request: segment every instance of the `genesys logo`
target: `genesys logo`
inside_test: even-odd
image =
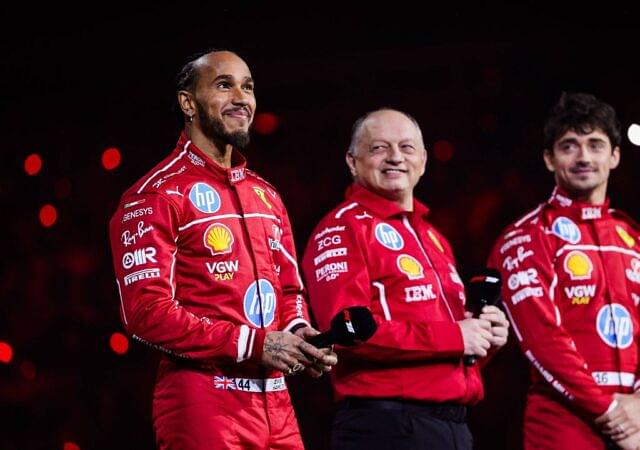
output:
[[[124,223],[132,219],[145,216],[154,214],[153,207],[149,206],[151,207],[138,208],[138,209],[127,212],[123,215],[121,222]]]
[[[134,266],[143,265],[149,263],[157,263],[156,257],[156,249],[153,247],[145,247],[147,248],[137,249],[132,252],[128,252],[123,255],[122,260],[122,265],[124,269],[129,269]]]

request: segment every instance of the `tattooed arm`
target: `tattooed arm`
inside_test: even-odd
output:
[[[301,338],[289,332],[273,331],[267,333],[263,347],[262,364],[268,368],[279,370],[287,373],[297,364],[301,364],[305,367],[313,365],[320,361],[326,366],[330,366],[336,364],[336,359],[334,353],[328,354],[306,342]]]

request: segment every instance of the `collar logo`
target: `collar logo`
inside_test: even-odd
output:
[[[624,228],[618,225],[616,225],[615,229],[620,238],[623,240],[628,247],[633,248],[635,245],[635,241]]]
[[[593,271],[593,265],[589,257],[584,253],[580,251],[570,251],[564,259],[564,270],[570,276],[571,280],[583,280],[590,279]]]
[[[403,254],[397,257],[397,266],[399,270],[407,276],[409,280],[413,280],[420,279],[424,277],[424,270],[422,265],[413,257],[409,255]]]
[[[254,186],[253,189],[256,194],[265,205],[270,209],[272,209],[272,206],[267,199],[264,190],[258,187]]]
[[[231,253],[234,240],[233,234],[228,227],[220,223],[214,223],[207,228],[204,234],[204,244],[211,252],[212,256]]]
[[[581,233],[577,225],[570,219],[564,216],[560,216],[553,222],[552,227],[552,233],[564,240],[569,242],[573,244],[577,244],[581,239]]]
[[[388,249],[397,251],[401,250],[404,246],[404,242],[402,237],[398,231],[392,226],[388,224],[383,222],[378,224],[375,228],[375,236],[378,242]]]
[[[434,232],[430,229],[426,231],[428,235],[431,240],[439,250],[443,253],[445,252],[444,248]]]
[[[582,220],[587,220],[600,219],[602,216],[602,208],[600,207],[583,207],[581,213],[582,211]]]

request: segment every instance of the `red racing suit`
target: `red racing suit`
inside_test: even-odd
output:
[[[266,331],[287,329],[309,322],[288,216],[279,196],[273,187],[247,169],[244,157],[234,149],[231,168],[224,168],[217,164],[182,134],[174,151],[125,193],[110,223],[110,236],[115,270],[121,301],[121,316],[126,329],[134,338],[163,352],[154,392],[153,420],[159,448],[201,449],[224,448],[301,448],[302,444],[282,372],[268,370],[260,364]]]
[[[462,333],[457,321],[464,320],[465,289],[456,270],[454,258],[448,242],[426,219],[428,208],[414,200],[414,211],[407,213],[394,203],[354,184],[347,191],[346,200],[322,219],[309,240],[303,260],[303,265],[311,306],[321,330],[328,329],[332,317],[346,307],[365,306],[370,308],[378,325],[376,332],[367,342],[352,348],[337,348],[340,363],[332,371],[333,385],[337,400],[350,396],[377,398],[389,397],[423,401],[471,404],[481,399],[483,392],[478,366],[464,367],[462,359],[464,348]]]
[[[522,351],[531,364],[532,381],[527,400],[524,435],[526,449],[603,449],[604,445],[592,421],[611,407],[614,392],[631,393],[637,388],[640,284],[640,250],[637,226],[623,214],[608,208],[608,200],[603,206],[573,201],[557,188],[550,199],[511,225],[497,241],[490,258],[489,265],[501,271],[503,282],[503,301]]]

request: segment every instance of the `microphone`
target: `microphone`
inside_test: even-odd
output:
[[[318,348],[325,348],[335,344],[348,347],[361,343],[371,338],[377,329],[377,325],[372,314],[368,308],[359,306],[355,306],[347,308],[335,315],[331,322],[329,330],[312,337],[306,341]]]
[[[501,283],[501,276],[498,270],[490,268],[485,268],[475,275],[471,277],[467,285],[467,303],[466,301],[467,310],[473,313],[473,317],[476,318],[480,315],[483,307],[489,305],[495,305],[500,301]],[[476,360],[476,355],[465,355],[463,359],[465,366],[471,366],[475,364]]]

